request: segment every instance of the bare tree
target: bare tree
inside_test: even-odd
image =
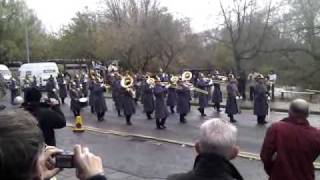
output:
[[[222,15],[224,20],[223,29],[220,33],[220,37],[214,36],[214,39],[220,41],[232,50],[234,60],[236,65],[236,69],[238,73],[242,70],[242,62],[246,60],[250,60],[256,57],[259,53],[261,49],[266,38],[267,33],[270,25],[271,10],[271,0],[268,3],[265,9],[258,10],[257,0],[234,0],[231,8],[226,8],[220,0],[220,4]]]

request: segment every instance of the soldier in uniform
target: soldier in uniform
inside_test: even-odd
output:
[[[50,75],[50,77],[47,82],[46,85],[47,97],[50,98],[54,98],[58,100],[59,99],[56,94],[55,92],[56,90],[56,84],[52,75]]]
[[[103,80],[101,79],[97,79],[96,84],[94,87],[93,91],[94,101],[94,108],[95,112],[97,115],[98,121],[104,121],[104,117],[105,113],[107,110],[107,106],[105,101],[104,94],[106,92],[106,88],[103,83]]]
[[[118,116],[119,117],[121,117],[122,103],[123,96],[121,84],[121,78],[119,74],[115,73],[115,78],[112,83],[111,88],[112,86],[112,98],[114,102],[115,106]]]
[[[168,89],[167,104],[168,107],[169,105],[171,113],[174,114],[175,112],[175,110],[174,109],[177,103],[177,95],[175,86],[177,85],[175,85],[171,84]]]
[[[220,84],[216,82],[213,84],[214,88],[212,96],[212,101],[214,105],[214,107],[219,114],[221,112],[220,108],[220,104],[222,101],[222,93],[220,88]]]
[[[92,115],[93,114],[95,113],[94,104],[94,95],[93,93],[95,85],[95,81],[93,76],[92,76],[88,84],[89,84],[89,88],[88,86],[90,92],[89,97],[89,104]]]
[[[62,104],[65,104],[65,101],[64,101],[67,96],[67,91],[66,80],[65,82],[64,77],[62,73],[59,73],[57,77],[57,81],[59,88],[59,96],[61,100]]]
[[[165,98],[167,91],[167,89],[160,84],[160,81],[161,80],[157,79],[155,80],[156,84],[154,88],[155,103],[155,109],[156,127],[158,129],[164,129],[166,128],[165,123],[169,113],[168,112],[167,107],[165,104]]]
[[[267,123],[266,120],[265,120],[268,113],[268,104],[267,89],[265,84],[264,79],[262,75],[259,75],[257,78],[257,83],[254,90],[254,95],[255,93],[254,100],[254,115],[258,116],[257,117],[257,123],[260,125],[266,124]]]
[[[79,100],[81,97],[81,93],[79,88],[76,88],[76,86],[75,82],[72,82],[71,85],[69,92],[70,97],[71,101],[70,104],[70,108],[72,111],[75,117],[80,115],[81,106]]]
[[[190,89],[185,86],[184,86],[182,81],[180,79],[178,82],[178,87],[176,91],[177,93],[177,111],[180,115],[180,123],[186,123],[186,121],[185,117],[190,111]]]
[[[16,98],[19,94],[19,90],[17,80],[16,82],[15,78],[12,77],[9,85],[9,89],[11,93],[11,104],[15,104],[14,103],[15,96]]]
[[[205,108],[208,107],[208,103],[209,99],[208,94],[199,93],[198,98],[199,96],[199,105],[200,107],[198,109],[201,114],[202,117],[206,116],[205,112]],[[204,76],[201,72],[200,77],[200,78],[197,82],[197,86],[198,88],[203,90],[207,90],[207,89],[209,86],[209,82],[208,82],[204,80]]]
[[[128,89],[122,88],[122,93],[123,97],[122,102],[123,109],[126,120],[127,125],[132,125],[131,121],[131,117],[135,112],[135,106],[134,97],[134,93],[132,89]]]
[[[154,98],[153,89],[152,85],[150,85],[146,83],[142,86],[143,88],[141,89],[143,89],[142,93],[144,94],[143,98],[143,102],[144,112],[146,113],[148,120],[151,120],[152,118],[152,116],[151,116],[155,108],[155,104],[153,103],[155,103]]]
[[[80,81],[82,89],[82,93],[84,97],[88,97],[88,83],[87,85],[88,81],[88,78],[86,74],[83,74]]]
[[[227,86],[227,100],[226,107],[225,111],[229,118],[230,118],[230,122],[233,123],[238,122],[234,119],[234,115],[238,113],[239,111],[237,103],[237,97],[239,94],[237,86],[237,83],[234,77],[234,75],[230,74],[228,78],[229,82]]]

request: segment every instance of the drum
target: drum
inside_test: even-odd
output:
[[[88,106],[88,98],[80,98],[79,101],[81,108]]]

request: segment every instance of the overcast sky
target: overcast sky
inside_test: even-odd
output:
[[[90,10],[94,10],[99,9],[101,0],[25,0],[28,6],[35,11],[37,15],[42,21],[49,32],[57,31],[64,25],[68,24],[77,11],[81,11],[87,6]],[[194,31],[198,32],[213,27],[218,21],[215,16],[219,13],[219,5],[218,0],[160,0],[162,5],[168,7],[169,11],[180,17],[187,17],[191,19],[192,27]]]

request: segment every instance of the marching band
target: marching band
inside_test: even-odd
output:
[[[57,99],[59,104],[65,104],[65,100],[69,94],[70,100],[70,108],[75,116],[79,116],[83,107],[90,106],[91,113],[96,115],[98,122],[104,121],[105,112],[108,110],[104,95],[108,91],[110,90],[117,115],[121,118],[123,114],[127,125],[132,125],[131,117],[135,114],[137,103],[143,104],[143,110],[148,120],[156,119],[156,129],[166,129],[165,124],[170,112],[171,114],[178,113],[180,117],[179,122],[183,124],[187,122],[186,117],[190,111],[193,94],[197,94],[200,116],[205,118],[206,114],[205,111],[211,101],[215,110],[219,113],[221,112],[222,94],[221,85],[226,84],[227,97],[225,111],[232,123],[237,122],[233,115],[241,113],[240,104],[242,97],[238,89],[238,83],[236,78],[233,74],[229,74],[227,79],[222,79],[218,72],[214,72],[212,76],[201,73],[196,77],[189,71],[185,71],[180,76],[167,74],[162,71],[158,74],[147,73],[144,75],[139,74],[133,75],[128,72],[121,74],[113,69],[103,78],[98,72],[94,72],[76,74],[73,78],[68,77],[60,73],[55,80],[52,76],[47,80],[45,87],[48,99]],[[267,81],[261,74],[254,73],[249,75],[250,85],[254,102],[254,115],[257,115],[257,124],[265,124],[269,108],[268,97],[270,94]],[[17,82],[13,79],[9,85],[12,95],[12,104],[17,94]],[[34,76],[32,82],[26,78],[25,86],[37,86],[37,80]],[[251,79],[254,78],[255,84]]]

